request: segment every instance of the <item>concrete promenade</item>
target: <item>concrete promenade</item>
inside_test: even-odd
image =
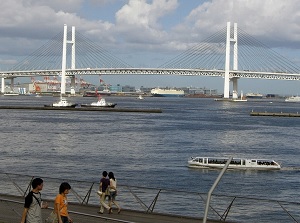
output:
[[[122,210],[119,215],[115,209],[111,215],[106,212],[103,214],[98,214],[97,211],[99,211],[99,206],[91,205],[69,204],[69,209],[70,215],[74,222],[75,223],[90,223],[113,222],[136,223],[196,223],[201,223],[203,219],[180,216],[159,214],[141,212],[137,211],[126,210]],[[24,198],[19,196],[1,195],[0,193],[0,223],[11,223],[20,222],[23,209]],[[42,209],[43,219],[45,219],[49,215],[52,210],[53,206],[53,201],[48,201],[49,209]],[[209,219],[208,223],[222,222],[220,221],[210,221]]]

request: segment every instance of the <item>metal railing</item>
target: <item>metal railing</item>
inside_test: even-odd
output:
[[[140,211],[147,213],[157,213],[193,217],[202,218],[204,213],[207,200],[207,194],[190,191],[170,190],[171,189],[141,187],[118,184],[118,193],[117,200],[124,209]],[[300,222],[300,202],[281,201],[251,197],[235,196],[228,196],[216,194],[212,194],[209,205],[208,218],[214,220],[220,220],[226,222],[296,222]],[[99,205],[99,197],[96,193],[99,186],[99,182],[93,182],[81,181],[70,179],[53,178],[42,176],[44,183],[42,194],[43,199],[51,201],[57,195],[60,183],[65,181],[69,182],[72,188],[71,192],[68,197],[70,202],[77,203],[84,205]],[[28,193],[32,179],[39,176],[35,176],[21,175],[9,173],[0,173],[0,190],[2,194],[20,196],[24,196]],[[53,206],[50,201],[49,205]]]

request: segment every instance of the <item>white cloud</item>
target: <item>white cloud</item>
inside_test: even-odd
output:
[[[162,40],[166,40],[167,33],[163,29],[159,22],[159,19],[169,13],[174,11],[178,6],[177,0],[154,0],[150,3],[145,0],[136,1],[138,0],[129,0],[128,4],[124,5],[116,14],[116,29],[121,33],[126,34],[124,37],[126,40],[132,43],[140,43],[144,44],[161,42]]]
[[[123,1],[125,5],[126,0],[86,0],[84,1],[89,2],[93,5],[97,6],[101,6],[110,4],[114,4],[119,1],[119,2],[122,1]]]
[[[63,11],[71,13],[74,12],[78,11],[78,10],[83,2],[85,1],[83,0],[50,0],[52,1],[46,0],[25,0],[23,1],[19,1],[21,4],[22,2],[25,7],[39,7],[39,6],[43,7],[45,6],[50,8],[54,10],[55,11]]]
[[[62,27],[63,23],[74,20],[76,20],[76,16],[72,13],[64,12],[60,10],[57,11],[48,4],[42,4],[38,1],[25,1],[11,0],[9,1],[5,1],[3,6],[1,7],[5,8],[0,15],[0,30],[3,35],[14,35],[14,37],[26,37],[35,39],[43,37],[48,38],[59,32],[52,33],[58,26]],[[64,7],[65,3],[61,6]]]
[[[87,33],[87,35],[91,34],[95,35],[100,34],[100,36],[105,36],[105,31],[109,30],[114,25],[106,21],[90,21],[84,18],[79,17],[76,12],[80,9],[83,0],[70,0],[66,1],[54,0],[50,1],[40,0],[26,0],[22,1],[16,0],[7,1],[1,0],[1,7],[4,9],[0,15],[0,43],[2,43],[0,47],[0,54],[8,52],[18,54],[23,51],[27,55],[35,50],[44,43],[63,30],[63,25],[68,24],[69,26],[74,25],[78,28]],[[106,40],[112,41],[111,38],[106,38]],[[28,49],[31,47],[35,47],[30,50]],[[21,49],[26,49],[26,53],[25,51]],[[14,47],[19,46],[20,48]]]
[[[226,27],[226,21],[237,22],[239,27],[246,31],[248,33],[263,41],[277,42],[277,44],[288,45],[284,41],[289,41],[293,42],[299,40],[300,32],[299,19],[300,21],[300,6],[297,0],[281,1],[283,0],[225,0],[215,0],[205,3],[192,10],[191,12],[184,22],[176,27],[176,32],[190,32],[196,37],[202,36],[208,33],[213,33],[221,28]]]
[[[152,5],[145,0],[129,0],[128,4],[124,5],[116,14],[117,23],[125,25],[133,25],[137,27],[154,28],[160,28],[157,20],[170,12],[174,11],[178,5],[177,0],[153,0]]]
[[[3,9],[0,15],[0,44],[0,53],[20,54],[22,45],[25,53],[32,52],[43,43],[64,29],[62,24],[75,25],[77,30],[93,40],[98,41],[100,45],[114,49],[122,49],[128,53],[132,50],[137,51],[162,51],[176,50],[180,51],[186,49],[226,26],[227,21],[237,22],[239,27],[266,43],[274,43],[276,47],[291,45],[299,47],[300,27],[298,23],[300,15],[300,7],[296,0],[283,1],[279,0],[225,0],[199,1],[199,6],[191,10],[185,20],[168,28],[162,21],[166,19],[171,19],[187,4],[187,0],[77,0],[54,0],[50,1],[42,0],[12,0],[8,1],[0,0]],[[109,21],[99,15],[92,19],[85,18],[80,16],[85,4],[89,4],[99,8],[119,2],[123,1],[123,6],[115,13],[115,21]]]

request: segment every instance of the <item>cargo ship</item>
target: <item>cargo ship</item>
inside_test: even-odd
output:
[[[151,90],[151,95],[154,97],[182,97],[184,96],[184,92],[183,90],[171,89],[164,89],[156,88]]]

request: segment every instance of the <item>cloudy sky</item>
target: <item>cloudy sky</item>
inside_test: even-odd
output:
[[[227,21],[237,22],[238,26],[258,40],[291,60],[300,66],[300,5],[298,0],[193,0],[53,0],[0,0],[2,11],[0,15],[0,69],[4,70],[21,57],[29,55],[57,34],[63,30],[63,25],[76,26],[76,30],[105,48],[129,64],[135,67],[156,67],[213,34],[225,26]],[[182,77],[134,76],[118,77],[106,76],[102,78],[111,84],[116,84],[142,86],[174,86],[179,87],[190,86],[211,88],[223,93],[223,79],[214,77]],[[300,81],[273,81],[246,79],[240,79],[239,84],[239,91],[248,92],[291,94],[300,94]],[[96,85],[99,81],[99,77],[86,77]]]

